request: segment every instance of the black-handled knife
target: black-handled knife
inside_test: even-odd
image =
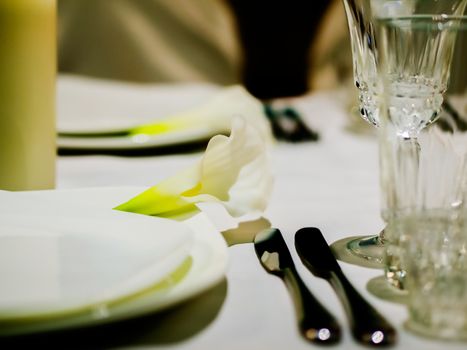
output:
[[[279,277],[284,281],[292,295],[294,302],[298,323],[301,333],[306,339],[315,343],[324,344],[331,344],[339,341],[341,334],[340,327],[335,319],[320,303],[311,293],[299,276],[297,272],[290,253],[280,231],[274,228],[270,228],[262,231],[256,235],[254,242],[255,251],[262,265],[266,271]]]
[[[341,269],[325,239],[319,229],[315,228],[302,228],[295,234],[295,247],[304,265],[316,276],[328,280],[342,302],[348,318],[354,338],[365,345],[382,346],[392,345],[396,340],[396,331],[386,319],[360,295],[347,279]]]

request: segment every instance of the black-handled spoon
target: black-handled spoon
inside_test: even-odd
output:
[[[359,342],[366,345],[379,346],[386,346],[394,344],[396,340],[396,331],[388,321],[372,306],[363,298],[347,279],[342,271],[325,239],[319,229],[315,228],[302,228],[295,234],[295,246],[300,258],[306,267],[316,276],[324,279],[328,281],[336,292],[344,306],[350,324],[353,337]]]

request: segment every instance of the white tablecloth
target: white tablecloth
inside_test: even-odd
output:
[[[321,229],[329,243],[341,238],[353,235],[377,233],[384,226],[379,214],[380,202],[379,197],[377,143],[376,137],[368,134],[357,134],[347,131],[350,118],[337,93],[321,93],[308,96],[298,101],[296,105],[312,126],[320,132],[321,140],[316,143],[278,143],[273,150],[275,185],[270,204],[265,214],[274,226],[280,228],[286,238],[299,271],[307,285],[317,296],[340,319],[344,332],[343,342],[333,348],[348,349],[363,348],[352,339],[342,307],[329,285],[324,281],[313,277],[301,264],[293,247],[293,234],[303,226],[315,226]],[[302,339],[297,330],[292,302],[284,285],[277,277],[267,274],[259,264],[252,244],[240,244],[229,247],[230,259],[225,281],[212,290],[164,314],[118,325],[112,325],[89,336],[68,336],[66,341],[71,345],[76,342],[86,348],[99,347],[178,349],[253,349],[309,349],[315,346]],[[106,156],[63,156],[58,159],[58,178],[57,185],[58,189],[103,186],[149,186],[187,166],[200,157],[201,153],[164,156],[128,157]],[[408,315],[404,306],[377,299],[366,290],[367,281],[382,274],[377,270],[341,263],[343,270],[358,290],[397,327],[399,335],[398,349],[465,349],[465,343],[446,343],[415,336],[404,329],[403,324]],[[55,334],[47,338],[53,343]]]

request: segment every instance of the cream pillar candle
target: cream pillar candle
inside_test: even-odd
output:
[[[25,190],[53,188],[55,181],[56,140],[55,117],[56,40],[56,0],[0,0],[0,189],[9,190]]]

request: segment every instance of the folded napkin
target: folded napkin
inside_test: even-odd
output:
[[[118,210],[165,217],[197,211],[196,203],[204,202],[216,202],[222,204],[232,216],[237,217],[247,214],[259,213],[265,210],[272,189],[273,179],[269,160],[268,147],[271,143],[272,136],[268,122],[261,114],[246,114],[233,118],[230,136],[218,135],[212,137],[203,156],[199,162],[175,175],[164,180],[114,209]],[[253,109],[253,103],[244,103],[245,112]],[[235,88],[229,92],[235,94],[239,93],[243,94],[242,90]],[[219,104],[212,104],[222,108],[229,108],[229,105],[224,105],[218,100]]]
[[[107,136],[119,136],[158,135],[189,130],[196,130],[210,136],[220,133],[228,133],[233,119],[236,115],[247,116],[249,120],[265,118],[262,104],[239,85],[222,88],[207,87],[202,85],[191,86],[175,85],[170,87],[156,86],[146,87],[118,84],[105,84],[100,81],[64,78],[62,76],[58,111],[59,115],[58,128],[60,135],[73,137],[86,136],[102,137]],[[264,123],[256,123],[259,127],[263,126],[261,131],[264,137],[268,132],[269,126]],[[92,95],[87,91],[92,90]]]
[[[94,308],[102,303],[114,302],[133,295],[164,281],[188,261],[194,241],[193,233],[185,225],[167,219],[142,217],[111,210],[104,206],[89,206],[84,203],[74,203],[72,191],[66,196],[48,195],[48,191],[25,193],[0,191],[0,293],[0,322],[20,320],[25,317],[54,315]]]

